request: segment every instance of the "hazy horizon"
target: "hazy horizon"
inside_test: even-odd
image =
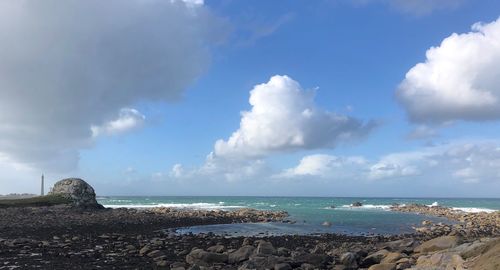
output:
[[[492,0],[480,1],[368,1],[346,0],[271,2],[267,1],[151,0],[24,1],[0,0],[0,194],[40,192],[40,174],[45,174],[46,192],[58,180],[69,177],[83,178],[102,196],[268,196],[410,198],[500,198],[500,2]]]

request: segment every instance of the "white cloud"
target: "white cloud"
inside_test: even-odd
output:
[[[440,46],[430,48],[426,54],[426,62],[417,64],[407,72],[405,80],[401,83],[397,92],[397,97],[407,111],[410,118],[413,122],[422,123],[440,124],[456,120],[467,120],[471,121],[486,120],[500,120],[500,18],[499,20],[486,24],[478,23],[473,25],[472,32],[461,34],[455,33],[443,40]]]
[[[386,4],[400,12],[410,14],[417,16],[421,16],[428,15],[435,11],[442,10],[446,10],[455,9],[461,6],[467,0],[348,0],[356,5],[361,6],[369,4]]]
[[[349,156],[343,157],[321,154],[311,155],[303,157],[297,166],[283,170],[281,173],[271,176],[275,178],[306,178],[311,180],[318,179],[326,179],[336,182],[346,181],[352,184],[359,183],[367,183],[366,180],[373,182],[392,180],[407,182],[421,182],[421,184],[447,183],[459,186],[460,183],[500,183],[500,143],[493,141],[478,141],[476,142],[456,142],[438,146],[426,147],[413,151],[388,154],[374,160],[356,156]]]
[[[330,177],[334,176],[337,177],[345,177],[349,166],[353,166],[357,168],[363,167],[367,161],[362,157],[340,157],[323,154],[314,154],[302,158],[297,166],[293,168],[287,169],[280,174],[274,177],[283,177],[287,178],[301,176],[307,176]],[[357,177],[352,172],[348,174],[353,177]],[[363,172],[361,170],[356,173]]]
[[[175,164],[172,168],[170,174],[170,176],[175,178],[179,178],[184,176],[184,169],[182,165],[183,164]]]
[[[142,126],[146,118],[145,116],[135,109],[128,108],[124,108],[120,110],[118,118],[105,123],[100,126],[91,126],[92,136],[96,137],[100,135],[114,135],[124,133],[138,128]]]
[[[366,124],[352,117],[341,115],[318,108],[314,102],[315,92],[303,90],[299,83],[287,76],[281,76],[275,75],[266,83],[256,85],[250,93],[249,101],[252,107],[250,111],[243,111],[239,129],[232,134],[228,140],[218,140],[215,144],[214,154],[218,157],[235,158],[262,157],[274,152],[280,152],[304,149],[331,148],[338,143],[363,137],[373,129],[373,123]]]
[[[52,0],[40,1],[30,0],[24,1],[6,0],[0,3],[0,88],[0,154],[9,158],[9,164],[19,163],[46,171],[70,171],[76,167],[79,157],[79,150],[91,146],[94,134],[114,134],[126,131],[138,126],[145,118],[137,111],[129,108],[137,104],[152,101],[167,101],[178,98],[183,92],[207,67],[209,60],[209,45],[220,41],[227,29],[225,23],[211,14],[201,1],[189,1],[189,5],[180,1],[142,0],[110,0],[62,1]],[[120,117],[114,120],[118,112]]]
[[[405,153],[398,153],[392,154],[382,157],[379,161],[369,167],[368,179],[372,179],[376,180],[379,179],[399,177],[414,176],[418,175],[420,173],[419,168],[421,164],[420,163],[426,159],[426,153],[418,152],[409,152]]]

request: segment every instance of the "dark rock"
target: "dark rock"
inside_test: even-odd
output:
[[[216,246],[209,247],[207,250],[207,251],[212,252],[218,253],[222,253],[227,250],[226,249],[224,245],[214,245]]]
[[[364,267],[368,267],[375,264],[379,264],[385,257],[389,252],[389,251],[383,249],[371,254],[363,259],[361,263],[361,266]]]
[[[363,204],[360,202],[355,202],[350,205],[353,207],[361,207]]]
[[[251,246],[247,245],[249,246],[244,246],[240,248],[234,252],[230,254],[229,255],[228,259],[229,263],[233,264],[235,263],[239,263],[243,261],[248,260],[255,250],[255,247]]]
[[[200,266],[209,266],[214,264],[215,263],[224,263],[228,262],[228,256],[229,255],[210,252],[205,251],[201,249],[195,249],[189,253],[186,257],[186,262],[190,264],[196,264]]]
[[[279,263],[274,266],[274,270],[290,270],[293,268],[289,265],[291,264],[285,263]]]
[[[328,262],[328,256],[324,254],[315,254],[306,253],[302,254],[299,254],[292,257],[295,262],[311,264],[315,266],[319,266],[324,264]]]
[[[273,255],[277,253],[275,248],[273,247],[272,243],[266,241],[260,240],[256,250],[256,254],[259,255]]]
[[[358,256],[354,253],[350,252],[346,252],[341,255],[339,260],[341,264],[346,266],[349,268],[357,268],[358,266],[357,259],[358,261]]]

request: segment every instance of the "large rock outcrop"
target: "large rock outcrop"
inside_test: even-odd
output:
[[[57,182],[52,189],[49,195],[59,195],[71,199],[74,206],[82,207],[101,208],[103,207],[96,202],[96,195],[94,189],[88,183],[81,179],[77,178],[67,178],[69,179],[64,179]]]

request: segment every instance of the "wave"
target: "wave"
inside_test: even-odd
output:
[[[452,207],[453,210],[466,212],[467,213],[477,213],[481,212],[492,213],[499,210],[485,208],[469,207]]]
[[[426,206],[431,207],[435,207],[440,206],[438,202],[434,202],[431,204]]]
[[[206,210],[227,209],[244,208],[244,206],[225,205],[222,203],[217,204],[213,203],[160,203],[156,204],[107,204],[102,206],[109,208],[141,208],[139,209],[148,208],[161,207],[174,208],[187,209]]]
[[[322,208],[325,209],[329,209],[333,210],[337,209],[342,210],[391,210],[389,209],[393,206],[391,205],[382,205],[364,204],[366,205],[359,206],[347,205],[343,205],[335,208],[327,207]]]

